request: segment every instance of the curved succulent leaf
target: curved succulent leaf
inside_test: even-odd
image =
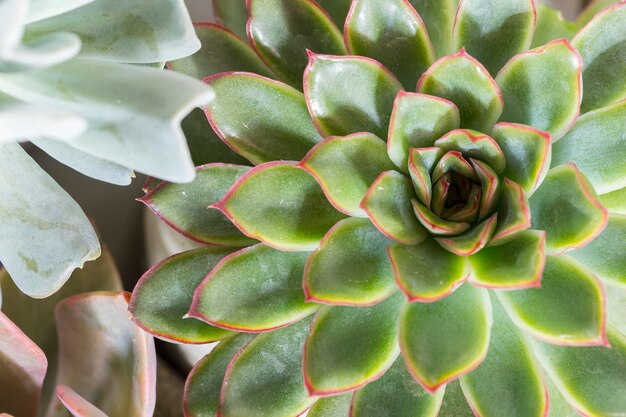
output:
[[[444,154],[443,150],[436,147],[429,147],[427,148],[411,148],[409,151],[408,168],[415,192],[419,201],[427,206],[430,206],[432,197],[432,187],[431,174],[436,164]]]
[[[604,291],[600,283],[589,271],[565,256],[557,257],[549,256],[546,261],[545,270],[542,277],[540,288],[525,289],[497,292],[498,296],[513,321],[524,330],[537,338],[554,344],[580,346],[606,344],[605,333],[605,322],[606,314],[604,306],[605,298]]]
[[[472,130],[461,129],[457,129],[448,133],[441,138],[434,142],[434,146],[439,148],[447,152],[452,151],[459,151],[466,159],[473,158],[484,162],[498,174],[500,174],[504,171],[506,164],[505,156],[497,143],[491,137]]]
[[[408,0],[420,15],[424,22],[438,57],[446,55],[453,52],[453,25],[456,11],[459,0],[441,0],[435,3],[430,0]]]
[[[434,238],[442,247],[458,256],[469,256],[474,254],[486,246],[493,235],[496,228],[498,214],[496,213],[490,217],[462,234],[456,236],[436,237]]]
[[[386,139],[395,96],[403,88],[393,74],[379,63],[369,58],[352,56],[344,57],[340,56],[320,55],[310,53],[309,63],[304,75],[304,91],[309,111],[319,131],[325,136],[343,136],[360,132],[369,132]]]
[[[302,87],[302,76],[307,64],[307,49],[322,54],[341,55],[345,53],[345,49],[341,33],[330,18],[316,2],[311,0],[248,0],[249,18],[247,26],[248,36],[253,46],[259,55],[273,71],[289,84],[299,89]]]
[[[313,177],[306,172],[296,167],[294,162],[271,162],[257,167],[249,171],[236,182],[224,198],[212,206],[221,210],[247,236],[258,239],[272,247],[279,247],[284,250],[311,250],[316,248],[324,235],[335,223],[345,217],[329,204],[320,187]]]
[[[626,214],[626,187],[625,187],[618,190],[608,193],[600,195],[599,198],[602,204],[612,213]]]
[[[59,15],[83,6],[94,1],[95,0],[30,0],[29,2],[28,13],[25,20],[26,23],[30,23]]]
[[[323,397],[318,400],[309,411],[306,417],[349,417],[353,395],[352,391],[348,393],[327,397]]]
[[[481,219],[493,212],[497,205],[498,204],[501,193],[500,179],[493,169],[486,163],[472,158],[470,161],[478,178],[479,178],[481,187],[480,204],[480,208],[478,212],[478,218]]]
[[[326,234],[319,247],[308,259],[303,278],[303,286],[307,299],[320,303],[346,305],[372,305],[390,296],[395,290],[392,268],[386,254],[386,248],[391,242],[384,236],[367,219],[349,218],[338,223]]]
[[[315,0],[329,15],[334,21],[338,28],[343,29],[346,18],[352,2],[352,0]]]
[[[521,186],[505,177],[502,187],[502,195],[500,199],[500,206],[498,212],[498,223],[494,234],[490,242],[492,244],[498,244],[503,243],[514,237],[518,233],[531,227],[531,214],[528,199]]]
[[[246,29],[248,17],[248,11],[246,5],[246,0],[212,0],[213,10],[215,15],[216,21],[236,34],[243,40],[247,40],[247,31]]]
[[[537,20],[531,46],[533,49],[541,46],[553,40],[562,38],[571,39],[576,33],[578,29],[576,24],[565,19],[560,10],[551,7],[541,2],[536,2],[537,16]]]
[[[535,5],[533,0],[513,0],[505,2],[476,0],[461,0],[455,19],[454,30],[455,49],[464,48],[484,65],[491,74],[495,75],[512,56],[527,49],[530,45],[535,27],[536,19]]]
[[[299,160],[317,143],[322,140],[312,122],[302,94],[288,85],[250,73],[223,73],[204,79],[215,91],[216,97],[205,109],[209,122],[218,135],[232,148],[255,164],[284,159]]]
[[[396,295],[376,305],[369,307],[328,306],[321,309],[312,322],[310,334],[305,345],[303,366],[306,385],[311,395],[334,395],[363,386],[382,376],[398,357],[399,351],[397,342],[398,332],[398,311],[403,302],[401,295]]]
[[[489,132],[502,113],[503,103],[500,91],[494,80],[482,65],[462,49],[459,53],[444,57],[435,62],[420,78],[417,87],[418,92],[440,97],[451,101],[458,107],[460,114],[460,126],[466,128],[484,132]]]
[[[501,69],[496,78],[504,99],[504,110],[500,120],[508,122],[525,124],[550,133],[553,142],[559,140],[571,127],[578,117],[582,95],[582,71],[583,63],[579,54],[566,39],[558,39],[538,48],[516,55]],[[555,84],[559,85],[558,89],[553,88]]]
[[[476,417],[466,400],[461,388],[458,380],[446,384],[445,389],[445,393],[439,413],[437,417]]]
[[[491,321],[491,306],[488,291],[469,285],[463,285],[451,295],[432,303],[415,302],[405,306],[400,318],[400,344],[403,356],[412,375],[427,391],[433,393],[441,386],[476,368],[484,360],[489,344]]]
[[[344,35],[347,49],[351,53],[372,58],[380,62],[395,74],[406,89],[410,90],[414,88],[420,76],[435,61],[435,52],[427,33],[426,28],[420,17],[408,1],[404,0],[389,0],[385,2],[374,0],[357,0],[352,3],[345,26]]]
[[[66,385],[59,385],[56,389],[57,396],[60,401],[74,417],[108,417],[102,411],[87,401],[72,389]]]
[[[465,222],[447,221],[440,218],[425,206],[416,200],[412,200],[412,202],[415,214],[420,222],[431,234],[447,236],[448,235],[456,235],[462,233],[470,228],[470,224]]]
[[[583,28],[590,21],[600,12],[608,7],[620,2],[622,0],[590,0],[586,5],[580,13],[574,23],[576,24],[577,28]]]
[[[530,199],[530,207],[532,214],[532,225],[534,229],[547,231],[547,247],[548,253],[557,254],[585,246],[601,233],[607,224],[608,212],[600,203],[594,190],[589,182],[576,166],[568,163],[551,169],[540,187]]]

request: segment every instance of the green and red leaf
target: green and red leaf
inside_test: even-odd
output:
[[[432,189],[431,172],[444,153],[441,149],[434,147],[426,148],[411,148],[409,151],[408,168],[415,192],[419,201],[428,207],[431,205]]]
[[[521,186],[505,177],[502,187],[502,195],[500,199],[500,206],[498,212],[498,225],[490,243],[495,245],[506,242],[512,238],[518,233],[531,227],[531,214],[528,199]]]
[[[483,222],[476,225],[469,230],[458,236],[438,237],[434,238],[442,247],[458,256],[469,256],[478,252],[487,245],[493,234],[496,229],[498,214],[496,213]]]
[[[408,0],[419,14],[423,20],[438,57],[444,56],[453,52],[453,25],[456,11],[459,0],[441,0],[435,3],[430,0]]]
[[[470,228],[470,224],[465,222],[447,221],[442,219],[425,206],[416,200],[412,200],[413,207],[416,217],[420,222],[431,234],[444,236],[455,235],[462,233]]]
[[[484,162],[492,168],[497,174],[501,174],[505,170],[506,162],[505,156],[497,143],[491,137],[476,131],[465,129],[457,129],[448,133],[444,136],[436,141],[433,146],[439,147],[445,151],[458,151],[467,159],[473,158]]]

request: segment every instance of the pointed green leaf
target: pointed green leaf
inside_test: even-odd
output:
[[[580,414],[592,416],[618,416],[626,410],[626,397],[620,394],[626,391],[626,340],[623,334],[609,328],[608,338],[612,347],[608,348],[604,346],[590,347],[565,347],[534,341],[533,346],[539,361],[546,370],[560,391],[568,401]]]
[[[552,168],[548,173],[546,178],[530,200],[532,227],[538,230],[545,230],[547,234],[547,247],[548,253],[557,254],[583,247],[600,234],[607,224],[608,214],[605,208],[601,205],[593,188],[589,182],[576,166],[568,163]]]
[[[583,63],[579,54],[566,39],[559,39],[540,47],[514,56],[497,75],[496,80],[501,90],[504,101],[504,111],[501,118],[502,121],[524,124],[550,133],[553,142],[559,140],[571,127],[579,115],[582,92],[582,69]],[[556,83],[560,88],[553,88]]]
[[[371,185],[361,204],[362,209],[367,213],[370,219],[380,232],[392,240],[408,245],[416,244],[422,241],[427,235],[425,230],[417,220],[413,211],[411,201],[415,196],[409,178],[395,171],[385,171]]]
[[[315,0],[329,15],[334,21],[338,28],[343,29],[346,18],[347,15],[352,2],[352,0]]]
[[[212,0],[213,9],[215,16],[217,22],[238,35],[243,40],[247,40],[247,33],[246,28],[248,17],[248,11],[246,5],[246,0]]]
[[[221,210],[247,236],[258,239],[271,246],[287,250],[312,250],[316,248],[324,235],[335,223],[344,217],[341,213],[337,212],[327,200],[318,184],[310,174],[296,167],[294,162],[279,161],[261,165],[249,171],[239,179],[222,200],[212,206]]]
[[[427,33],[426,28],[420,17],[407,0],[389,0],[382,2],[375,0],[358,0],[353,2],[345,25],[344,36],[348,50],[352,54],[370,57],[380,62],[395,74],[407,90],[413,90],[420,76],[435,61],[435,52]]]
[[[250,332],[269,331],[298,321],[313,313],[317,308],[316,304],[307,303],[302,288],[302,278],[305,265],[309,253],[280,251],[261,244],[234,252],[222,260],[204,279],[195,291],[192,304],[188,315],[222,328]]]
[[[505,179],[502,188],[502,195],[500,199],[500,206],[498,212],[498,224],[490,243],[494,245],[506,242],[512,238],[518,233],[531,227],[531,216],[528,199],[520,185],[506,178]]]
[[[349,393],[320,398],[313,406],[308,413],[307,417],[350,417],[350,410],[353,394],[351,391]]]
[[[447,152],[452,150],[460,152],[466,159],[474,158],[484,162],[490,166],[496,173],[501,174],[505,167],[506,163],[505,157],[502,152],[498,144],[491,137],[476,131],[464,129],[457,129],[448,133],[441,138],[434,142],[434,146],[438,147]]]
[[[249,38],[258,54],[276,74],[289,84],[299,89],[302,88],[302,78],[307,62],[307,49],[322,54],[343,55],[345,51],[343,40],[340,32],[329,17],[317,3],[311,0],[248,0],[249,18],[247,29]]]
[[[430,67],[428,71],[421,76],[417,88],[418,92],[440,97],[451,101],[458,107],[460,114],[460,127],[485,132],[489,132],[502,113],[503,103],[500,91],[494,80],[482,65],[462,49],[459,53],[442,57]]]
[[[553,146],[553,152],[552,167],[568,162],[573,162],[589,180],[598,193],[605,193],[626,187],[626,170],[624,162],[626,158],[626,138],[623,133],[626,122],[626,100],[613,105],[587,113],[579,118],[568,134],[560,141]]]
[[[491,322],[491,306],[488,291],[467,284],[462,286],[452,294],[440,300],[430,303],[415,302],[405,306],[400,318],[400,345],[403,356],[412,375],[426,390],[433,393],[441,386],[476,368],[483,360],[488,351]]]
[[[192,303],[195,288],[199,285],[207,274],[226,256],[231,253],[233,249],[210,247],[193,250],[174,255],[158,263],[148,270],[140,279],[133,291],[129,309],[133,319],[142,329],[162,339],[175,342],[192,343],[206,343],[222,339],[230,335],[228,331],[211,326],[198,320],[184,318]]]
[[[550,137],[548,133],[527,126],[503,122],[497,124],[490,134],[502,150],[506,160],[506,166],[503,175],[521,186],[526,194],[530,196],[542,182],[549,168],[552,154]]]
[[[524,289],[498,292],[498,296],[513,321],[526,332],[541,340],[554,344],[569,345],[596,345],[605,344],[605,323],[604,294],[602,286],[590,271],[565,256],[556,257],[548,256],[540,288]]]
[[[442,247],[458,256],[469,256],[475,254],[485,247],[491,238],[496,228],[498,214],[496,213],[484,221],[476,225],[461,235],[449,237],[435,237],[435,239]]]
[[[537,11],[537,21],[532,41],[531,48],[536,48],[556,39],[564,38],[569,40],[575,35],[578,29],[576,24],[565,19],[561,11],[557,9],[540,2],[535,2]]]
[[[409,148],[418,148],[431,147],[436,140],[448,132],[459,127],[460,119],[458,108],[450,101],[436,97],[422,94],[400,91],[396,97],[390,122],[387,149],[390,158],[402,171],[407,172],[407,166],[409,155]]]
[[[318,181],[329,201],[339,210],[351,216],[360,217],[367,217],[366,212],[359,206],[370,186],[380,173],[395,168],[386,153],[385,142],[374,135],[369,133],[360,133],[342,137],[330,137],[314,147],[303,159],[298,166],[306,170]]]
[[[460,387],[460,383],[456,380],[446,384],[445,393],[439,413],[437,417],[475,417],[475,415],[468,404]]]
[[[490,347],[485,359],[476,370],[460,378],[461,387],[469,403],[477,416],[486,417],[545,417],[548,409],[548,399],[540,369],[537,364],[530,346],[521,333],[508,318],[505,312],[493,296],[492,299],[494,323],[491,329]]]
[[[289,160],[299,160],[317,143],[322,140],[312,122],[302,94],[289,86],[251,73],[221,73],[204,80],[216,91],[216,98],[204,109],[211,125],[221,138],[237,152],[256,164],[282,159]]]
[[[403,88],[393,74],[379,63],[369,58],[361,57],[347,57],[310,54],[309,64],[304,75],[304,90],[309,110],[319,131],[326,136],[343,136],[360,132],[369,132],[386,139],[395,96]]]
[[[259,417],[291,417],[299,415],[315,402],[315,398],[309,396],[303,381],[302,356],[303,348],[309,329],[311,321],[307,319],[277,330],[259,335],[236,355],[228,366],[222,387],[218,415],[224,417],[254,416]]]
[[[501,194],[500,178],[490,166],[483,162],[472,158],[470,161],[480,181],[481,192],[480,195],[480,207],[478,215],[479,220],[483,218],[492,212],[496,207],[499,201]]]
[[[379,379],[369,384],[355,392],[352,404],[350,417],[436,417],[444,394],[444,389],[440,389],[433,396],[420,387],[409,372],[402,357],[398,357],[392,367]]]
[[[308,300],[322,303],[348,305],[370,305],[378,302],[392,294],[395,290],[392,268],[386,254],[386,248],[391,242],[376,229],[368,219],[349,218],[340,222],[329,231],[318,248],[309,258],[304,273],[304,291]]]
[[[583,82],[585,92],[580,110],[585,112],[609,105],[626,98],[626,87],[623,82],[626,77],[626,26],[626,4],[622,1],[597,14],[576,36],[572,41],[572,45],[579,51],[584,63]]]
[[[447,221],[442,219],[418,201],[414,199],[412,202],[415,214],[422,225],[432,234],[445,236],[452,235],[456,235],[462,233],[470,228],[470,224],[465,222]]]
[[[453,25],[456,11],[459,0],[441,0],[435,3],[431,0],[408,0],[419,14],[423,20],[427,28],[428,33],[439,58],[440,57],[452,53],[453,45],[452,46],[453,36]]]
[[[250,342],[254,338],[253,334],[241,333],[221,342],[206,356],[196,364],[189,374],[185,383],[184,402],[184,415],[187,417],[215,417],[217,412],[222,384],[228,365],[234,356]]]
[[[618,190],[608,193],[600,195],[599,198],[602,204],[612,213],[626,214],[626,187],[625,187]]]
[[[396,295],[374,306],[368,307],[348,307],[342,306],[324,307],[315,317],[304,350],[304,369],[305,383],[311,395],[334,395],[360,387],[382,376],[398,357],[398,311],[403,302],[401,294]]]

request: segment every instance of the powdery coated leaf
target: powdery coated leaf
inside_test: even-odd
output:
[[[100,248],[97,237],[88,219],[80,208],[63,189],[34,162],[18,144],[8,143],[0,146],[0,228],[0,259],[11,275],[19,289],[32,297],[39,298],[47,297],[57,291],[68,279],[75,268],[80,267],[87,261],[97,258],[100,254]]]
[[[609,193],[603,194],[599,196],[600,201],[611,213],[626,214],[626,187],[617,190]]]
[[[484,65],[491,74],[495,75],[510,58],[516,54],[529,48],[534,32],[536,21],[536,12],[534,0],[510,0],[506,2],[502,2],[495,0],[461,0],[455,19],[454,30],[455,49],[465,48],[468,52]]]
[[[108,417],[104,413],[83,398],[72,389],[65,385],[59,385],[56,390],[59,401],[63,404],[74,417]]]
[[[431,0],[408,0],[419,14],[426,26],[428,34],[436,51],[438,57],[444,56],[453,52],[453,25],[459,0],[442,0],[435,2]]]
[[[334,395],[361,387],[381,377],[394,362],[398,356],[399,352],[397,339],[398,335],[398,316],[399,310],[404,301],[399,293],[372,307],[348,307],[340,306],[326,307],[320,310],[314,319],[304,349],[304,358],[303,363],[305,383],[310,394],[324,396]]]
[[[394,73],[407,90],[413,90],[420,76],[435,61],[435,53],[424,24],[408,0],[390,0],[383,2],[375,0],[358,0],[353,2],[345,25],[344,36],[346,46],[350,53],[373,58],[381,63]]]
[[[212,0],[213,9],[216,21],[238,35],[241,39],[245,40],[247,39],[246,26],[248,18],[248,11],[246,7],[246,0]]]
[[[608,320],[609,325],[614,327],[623,334],[626,334],[626,292],[621,287],[610,285],[608,287],[606,304]]]
[[[537,13],[537,21],[532,41],[531,48],[536,48],[556,39],[564,38],[569,40],[577,33],[578,29],[576,24],[565,19],[560,10],[553,8],[541,2],[535,2]]]
[[[102,292],[73,296],[59,303],[55,311],[59,340],[59,370],[56,381],[56,385],[67,385],[83,398],[108,415],[114,416],[121,415],[132,417],[151,417],[154,410],[156,391],[156,361],[153,339],[130,321],[127,310],[129,294],[123,293],[108,293]],[[61,402],[56,401],[50,404],[46,416],[54,417],[67,415]]]
[[[432,303],[416,302],[406,305],[400,317],[400,347],[408,368],[413,376],[428,392],[433,393],[441,386],[452,381],[476,368],[484,359],[489,346],[491,322],[492,324],[491,304],[487,290],[468,285],[463,285],[451,295]]]
[[[38,411],[44,377],[46,372],[47,362],[44,352],[15,325],[4,313],[0,312],[0,410],[17,415],[15,416],[35,417]]]
[[[307,417],[349,417],[353,393],[349,391],[349,393],[319,398],[308,412]]]
[[[323,9],[314,0],[248,0],[249,19],[247,25],[248,36],[253,46],[261,58],[284,81],[298,89],[302,89],[302,76],[307,64],[307,50],[323,54],[342,55],[346,52],[341,33]]]
[[[55,16],[57,16],[72,10],[76,9],[94,1],[95,0],[28,0],[28,13],[26,18],[26,22],[29,23]]]
[[[106,1],[95,1],[66,13],[33,23],[28,26],[26,35],[32,38],[60,31],[76,33],[82,41],[81,56],[109,61],[131,63],[156,63],[181,58],[192,54],[198,50],[200,46],[183,0],[144,0],[129,2],[122,0],[110,0]]]
[[[216,98],[204,109],[211,125],[217,133],[229,146],[255,164],[284,159],[291,160],[299,160],[316,144],[322,140],[312,122],[302,93],[285,84],[250,73],[239,73],[223,73],[204,79],[216,92]]]
[[[581,110],[585,112],[609,105],[619,100],[626,98],[626,87],[623,82],[626,77],[626,1],[623,0],[613,6],[606,9],[595,16],[576,36],[572,41],[572,45],[579,51],[584,63],[583,79],[584,93]]]
[[[578,29],[582,28],[594,18],[597,14],[610,6],[620,2],[622,0],[592,0],[587,3],[585,8],[581,11],[578,17],[574,23]]]
[[[50,69],[26,73],[5,74],[0,82],[0,90],[27,102],[36,102],[70,112],[86,119],[90,123],[87,132],[71,142],[71,146],[97,157],[167,180],[182,182],[192,181],[195,173],[179,123],[196,106],[204,104],[214,96],[213,91],[197,81],[171,71],[164,71],[151,68],[81,59],[75,59]]]
[[[555,257],[548,256],[540,288],[524,289],[512,291],[503,291],[496,293],[514,323],[526,332],[539,339],[553,344],[579,346],[606,345],[605,326],[606,317],[604,288],[591,272],[566,256]]]
[[[578,117],[582,95],[582,72],[583,62],[579,54],[566,39],[559,39],[533,50],[523,52],[515,56],[501,69],[496,78],[504,99],[504,110],[500,119],[502,121],[524,124],[550,133],[553,142],[559,140],[571,127]]]
[[[309,111],[318,130],[325,136],[343,136],[360,132],[370,132],[381,138],[386,138],[395,97],[402,88],[401,84],[389,70],[373,59],[355,56],[335,56],[310,53],[309,62],[304,74],[304,92]]]

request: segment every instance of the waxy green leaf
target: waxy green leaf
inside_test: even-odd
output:
[[[320,398],[308,412],[307,417],[349,417],[351,404],[353,396],[352,392],[349,393]]]
[[[247,33],[246,28],[248,17],[248,11],[246,5],[246,0],[212,0],[213,9],[216,21],[238,35],[243,40],[247,40]]]
[[[449,383],[445,387],[445,393],[439,413],[437,417],[476,417],[467,402],[457,379]]]
[[[441,0],[435,3],[430,0],[408,0],[422,18],[427,28],[428,33],[435,49],[438,57],[444,56],[453,52],[453,24],[459,0]]]
[[[430,303],[412,303],[405,306],[400,316],[400,346],[409,370],[417,381],[428,391],[433,393],[441,386],[476,368],[483,360],[487,352],[490,338],[491,316],[491,305],[487,290],[464,284],[452,294],[440,300]]]
[[[400,307],[404,301],[399,293],[375,306],[365,307],[328,306],[321,309],[315,317],[304,349],[304,369],[305,383],[311,395],[334,395],[360,387],[382,376],[398,357],[398,315]]]
[[[583,82],[585,89],[581,110],[585,112],[609,105],[619,100],[626,98],[626,87],[623,82],[626,77],[626,19],[626,4],[622,1],[597,14],[575,37],[572,41],[572,45],[579,51],[584,63]]]
[[[205,109],[211,126],[226,143],[239,153],[255,164],[282,159],[291,160],[299,160],[317,143],[322,140],[312,122],[302,94],[290,86],[250,73],[223,73],[204,79],[216,91],[216,97]]]
[[[435,240],[445,249],[459,256],[469,256],[478,252],[487,245],[493,234],[496,228],[498,214],[496,213],[490,217],[462,234],[457,236],[439,237],[435,237]]]
[[[445,236],[452,235],[456,235],[462,233],[470,228],[470,224],[465,222],[447,221],[442,219],[436,215],[424,205],[414,199],[412,202],[414,211],[417,218],[424,227],[432,234]]]
[[[250,332],[269,331],[298,321],[313,313],[317,308],[316,304],[307,303],[302,288],[302,277],[306,260],[309,254],[305,252],[290,252],[277,250],[261,244],[236,252],[223,259],[204,279],[195,291],[192,304],[188,315],[222,328]]]
[[[540,188],[533,195],[530,202],[532,225],[534,229],[547,231],[547,253],[558,254],[585,246],[601,233],[606,225],[608,217],[606,209],[601,205],[593,188],[589,182],[576,166],[568,163],[552,168],[548,173]]]
[[[411,148],[409,152],[408,167],[414,190],[419,201],[428,207],[431,205],[432,193],[432,185],[431,174],[436,164],[444,154],[442,149],[435,147],[427,148]]]
[[[310,397],[303,382],[302,355],[304,343],[309,330],[310,320],[307,319],[277,330],[259,335],[234,357],[228,366],[222,387],[218,415],[224,417],[254,416],[259,417],[291,417],[299,415],[315,402],[315,398]]]
[[[247,26],[248,35],[256,51],[272,70],[288,83],[298,89],[302,88],[302,76],[307,64],[307,49],[322,54],[342,55],[346,52],[341,34],[330,18],[317,3],[311,0],[248,0],[249,18]]]
[[[353,54],[370,57],[380,62],[395,74],[407,90],[413,90],[420,76],[435,61],[435,52],[427,33],[426,28],[420,17],[408,1],[404,0],[389,0],[382,2],[375,0],[357,0],[352,3],[345,26],[344,35],[348,51]]]
[[[385,142],[374,135],[369,133],[359,133],[343,137],[331,137],[316,145],[303,159],[298,166],[304,169],[315,177],[331,204],[340,211],[351,216],[360,217],[367,217],[367,213],[359,206],[370,186],[380,173],[395,168],[386,153]]]
[[[232,249],[215,247],[208,247],[193,250],[174,255],[156,264],[145,273],[134,288],[130,303],[129,310],[134,321],[146,331],[160,338],[170,341],[188,343],[206,343],[222,339],[232,334],[227,331],[207,324],[199,320],[184,318],[192,303],[195,288],[200,284],[205,277],[222,259],[233,251]]]
[[[512,320],[526,332],[541,340],[554,344],[583,346],[606,344],[605,331],[604,291],[598,280],[585,268],[565,256],[556,257],[548,256],[542,278],[540,288],[521,289],[514,291],[503,291],[496,293]]]
[[[244,175],[250,168],[243,166],[215,163],[196,168],[197,174],[193,182],[186,184],[180,184],[163,182],[139,200],[145,204],[161,219],[174,229],[188,238],[201,243],[240,246],[252,245],[255,241],[242,234],[228,219],[222,212],[209,206],[216,203],[223,198],[236,181]]]
[[[457,129],[448,133],[441,138],[434,142],[434,146],[438,147],[447,152],[452,151],[458,151],[467,159],[473,158],[484,162],[498,174],[500,174],[504,171],[506,164],[505,156],[497,143],[491,137],[476,131],[464,129]]]
[[[347,305],[369,305],[377,303],[386,298],[396,290],[393,279],[393,271],[386,253],[386,248],[391,242],[376,229],[368,219],[350,218],[338,223],[326,234],[319,247],[310,257],[304,270],[303,285],[307,299],[321,303]]]
[[[535,2],[537,13],[537,21],[532,41],[531,48],[536,48],[556,39],[562,39],[560,38],[571,39],[579,29],[576,24],[565,19],[561,11],[541,2]]]
[[[304,91],[309,110],[318,129],[325,136],[343,136],[360,132],[369,132],[386,139],[395,96],[403,88],[393,74],[379,63],[369,58],[352,56],[348,57],[311,54],[304,76]]]
[[[312,250],[316,248],[324,235],[337,221],[341,220],[344,216],[333,208],[327,200],[318,184],[312,176],[303,170],[296,167],[294,162],[271,162],[257,167],[249,171],[236,183],[222,200],[212,206],[219,209],[228,216],[243,233],[250,237],[258,239],[271,246],[287,250]]]
[[[494,245],[506,242],[512,238],[518,233],[531,227],[531,217],[528,198],[520,185],[505,177],[502,187],[502,194],[500,200],[500,206],[498,212],[498,224],[490,243]]]
[[[617,190],[609,193],[603,194],[599,196],[600,202],[606,207],[609,212],[613,213],[626,214],[626,187]]]
[[[524,124],[550,133],[553,142],[559,140],[571,127],[579,115],[582,95],[582,72],[583,62],[579,54],[566,39],[559,39],[543,46],[514,56],[497,75],[496,80],[501,90],[504,101],[504,111],[501,118],[502,121]],[[554,88],[556,83],[560,88]]]
[[[488,165],[480,160],[470,159],[470,161],[480,181],[480,186],[481,190],[480,197],[480,206],[478,214],[478,218],[481,219],[493,212],[499,202],[499,199],[501,194],[500,179],[493,169]],[[470,196],[471,194],[471,187],[470,189]]]

